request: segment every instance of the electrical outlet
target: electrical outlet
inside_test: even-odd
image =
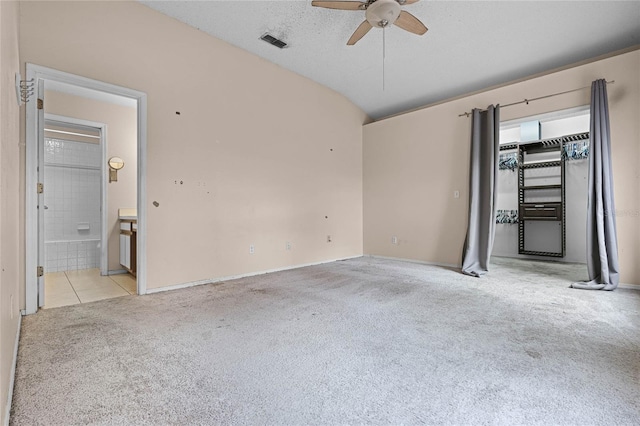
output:
[[[250,245],[249,248],[249,252],[250,254],[254,254],[255,253],[255,249],[254,245]]]
[[[391,242],[396,245],[398,244],[398,240],[396,236],[392,236]]]
[[[331,235],[327,235],[327,243],[331,243],[332,242]]]
[[[291,250],[292,246],[290,242],[286,242],[286,250]]]

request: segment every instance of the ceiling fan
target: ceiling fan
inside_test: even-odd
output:
[[[383,28],[393,24],[407,31],[421,36],[427,32],[427,27],[417,18],[413,15],[401,9],[401,6],[415,3],[420,0],[378,0],[356,1],[332,1],[312,0],[312,6],[334,9],[355,11],[364,10],[366,20],[360,24],[347,43],[347,45],[353,45],[369,32],[372,27]]]

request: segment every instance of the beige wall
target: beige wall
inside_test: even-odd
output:
[[[148,160],[147,164],[148,288],[152,288],[352,256],[362,255],[362,125],[366,118],[362,111],[337,93],[138,4],[130,2],[22,2],[21,6],[20,49],[22,63],[33,63],[146,92],[148,96]],[[287,240],[294,244],[291,251],[284,250]],[[255,254],[249,255],[249,244],[255,244]],[[334,242],[325,241],[330,233]]]
[[[18,40],[18,6],[16,2],[2,1],[0,5],[0,213],[0,421],[4,422],[10,409],[7,405],[10,377],[13,361],[15,341],[19,318],[19,281],[21,276],[18,250],[20,246],[19,223],[19,166],[20,162],[19,131],[19,109],[16,98],[14,79],[19,69]]]
[[[617,220],[622,282],[640,284],[640,194],[640,66],[640,50],[623,54],[437,105],[366,125],[363,140],[364,186],[364,250],[366,254],[403,258],[438,263],[459,265],[467,225],[470,119],[458,115],[475,107],[482,108],[493,103],[506,103],[590,85],[593,80],[600,78],[616,81],[608,87]],[[500,118],[506,120],[589,104],[590,90],[585,90],[503,109]],[[390,243],[394,234],[399,240],[398,246]],[[461,191],[459,200],[452,197],[455,190]]]
[[[45,91],[45,112],[48,113],[87,120],[107,124],[107,159],[113,156],[121,157],[125,162],[125,167],[118,172],[118,182],[107,183],[107,203],[108,269],[111,271],[124,269],[119,265],[119,237],[118,208],[135,208],[137,204],[137,112],[135,107],[128,107],[53,91]]]

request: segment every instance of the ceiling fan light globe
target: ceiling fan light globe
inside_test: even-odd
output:
[[[383,27],[394,23],[400,14],[401,8],[396,0],[378,0],[371,4],[370,4],[366,11],[365,16],[368,22],[374,27]],[[387,25],[382,25],[379,23],[386,21]]]

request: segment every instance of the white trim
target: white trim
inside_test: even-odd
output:
[[[361,255],[346,257],[329,260],[285,267],[242,274],[196,281],[162,287],[148,289],[146,294],[150,294],[187,288],[201,285],[210,284],[250,277],[278,272],[286,271],[296,269],[347,260],[364,257]]]
[[[101,154],[100,169],[101,203],[101,210],[100,214],[101,220],[100,243],[100,271],[101,275],[107,275],[108,261],[108,239],[107,235],[108,221],[107,177],[106,170],[107,144],[107,125],[103,123],[48,113],[45,112],[45,121],[50,120],[75,125],[95,128],[99,129],[100,133]]]
[[[19,343],[21,329],[22,315],[19,316],[19,317],[14,346],[13,356],[13,360],[11,366],[10,378],[6,407],[6,411],[4,416],[3,423],[5,426],[9,425],[10,416],[14,386],[15,382],[15,376],[17,364],[17,359]]]
[[[315,266],[334,262],[367,257],[377,259],[397,261],[424,265],[431,266],[435,266],[460,269],[462,264],[456,264],[433,262],[402,258],[365,254],[323,261],[272,269],[244,274],[195,281],[157,288],[148,289],[146,294],[158,293],[188,288],[196,286],[204,285],[267,274],[297,269],[311,266]],[[640,291],[640,285],[628,284],[619,283],[618,288],[622,288],[636,290]],[[128,273],[125,269],[122,273]]]
[[[444,263],[425,261],[414,259],[403,258],[373,255],[368,254],[363,256],[368,257],[387,260],[401,261],[404,262],[420,264],[434,266],[446,267],[451,268],[461,268],[461,264],[454,264]]]
[[[26,142],[25,153],[26,158],[25,183],[25,296],[26,312],[35,313],[38,308],[38,281],[36,275],[36,271],[38,256],[38,236],[37,229],[38,219],[36,186],[37,182],[38,153],[37,132],[37,116],[36,101],[32,99],[25,104],[26,114],[26,131],[25,138]],[[26,75],[27,80],[35,81],[36,71],[27,64]]]
[[[100,212],[101,216],[101,235],[100,258],[100,275],[106,275],[108,270],[108,249],[109,245],[108,238],[108,214],[109,210],[108,197],[108,173],[106,168],[107,166],[107,125],[105,124],[101,129],[100,133],[101,153],[102,157],[100,166],[101,204],[101,208]]]
[[[33,79],[36,85],[41,80],[49,80],[72,85],[87,89],[100,91],[133,99],[137,102],[137,114],[138,178],[137,188],[138,210],[138,227],[137,236],[138,240],[137,285],[138,294],[146,294],[146,270],[147,266],[146,247],[146,182],[147,110],[147,95],[143,92],[107,83],[33,64],[26,63],[27,79]],[[35,190],[37,181],[37,175],[36,170],[38,162],[37,149],[37,101],[26,102],[26,138],[25,215],[25,291],[26,314],[31,314],[36,312],[38,308],[38,285],[36,274],[38,242],[37,237],[37,194]]]
[[[621,288],[626,289],[640,291],[640,285],[623,283],[619,283],[617,287],[617,288]]]
[[[126,274],[130,273],[126,270],[124,269],[120,269],[116,270],[108,270],[107,275],[119,275]]]
[[[137,161],[137,224],[136,243],[137,247],[136,260],[136,271],[137,291],[139,295],[143,295],[147,293],[147,197],[146,189],[147,159],[147,97],[144,93],[137,98],[138,106],[137,111],[138,117],[137,122],[138,142]]]

